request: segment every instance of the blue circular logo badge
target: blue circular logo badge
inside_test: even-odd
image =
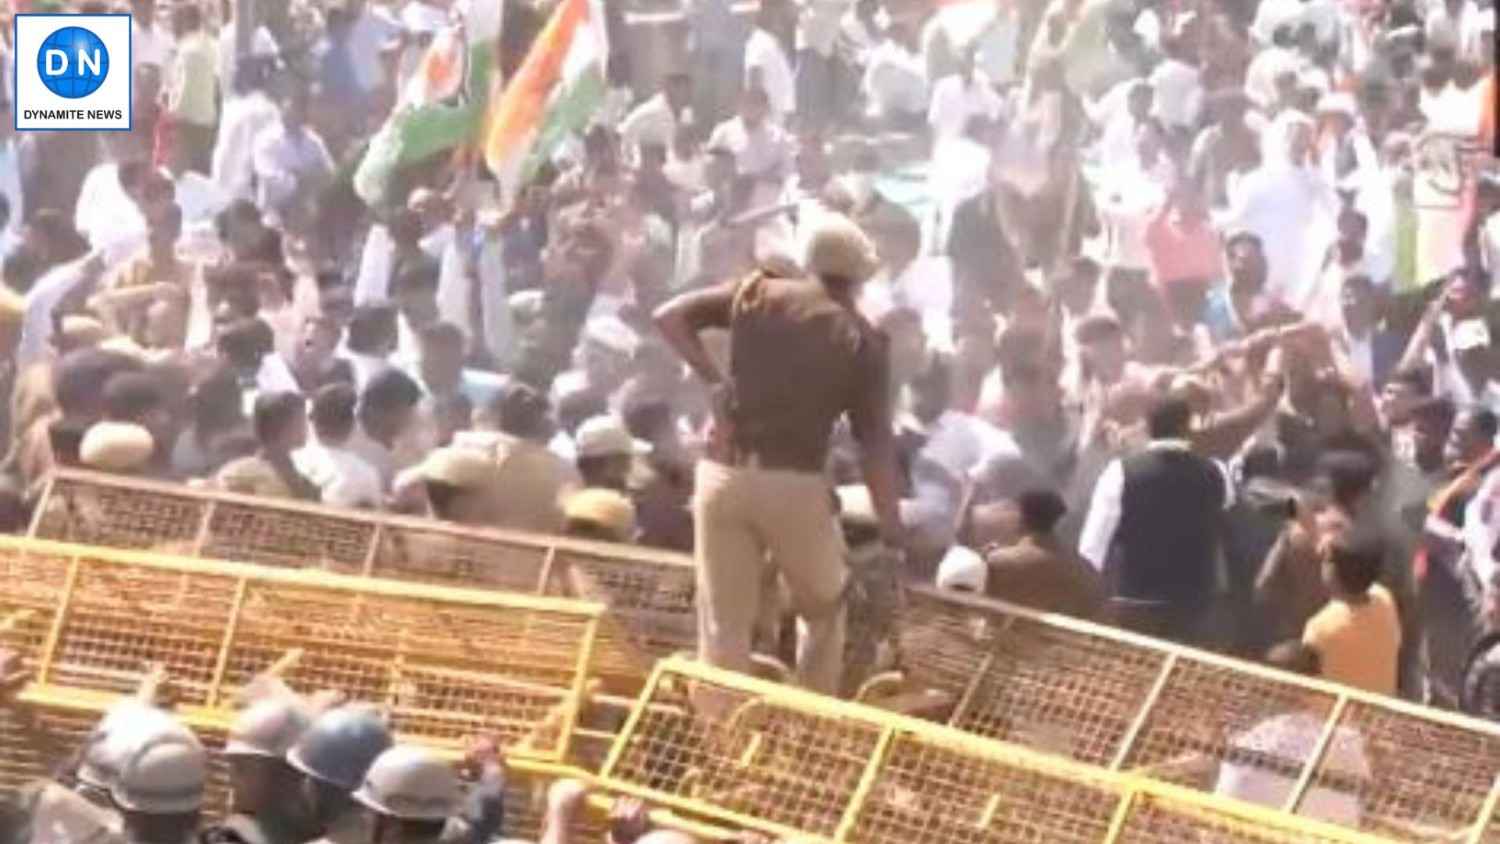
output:
[[[109,53],[101,39],[90,30],[75,26],[69,26],[58,29],[48,36],[42,44],[37,57],[38,72],[45,87],[58,96],[70,99],[85,97],[97,91],[106,79],[109,69]]]

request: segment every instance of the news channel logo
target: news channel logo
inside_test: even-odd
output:
[[[13,34],[14,126],[17,131],[129,131],[132,126],[132,91],[131,22],[129,14],[24,14],[14,15]]]

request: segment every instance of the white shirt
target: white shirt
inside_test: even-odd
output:
[[[75,210],[74,228],[87,239],[92,248],[99,249],[126,239],[146,236],[146,222],[135,202],[125,192],[119,181],[118,164],[110,162],[95,166],[85,178]]]
[[[353,292],[354,304],[359,305],[389,301],[390,278],[394,268],[396,246],[385,225],[375,224],[368,232],[362,252]],[[420,243],[422,250],[435,259],[442,261],[446,248],[453,242],[452,227],[448,226],[425,236]]]
[[[677,128],[677,119],[663,92],[642,103],[629,113],[620,126],[621,145],[639,155],[640,146],[659,145],[670,151]]]
[[[256,135],[252,149],[252,167],[257,183],[257,205],[266,210],[273,210],[293,198],[297,192],[305,187],[308,179],[332,174],[334,167],[332,159],[320,137],[307,126],[291,133],[279,122],[265,128]]]
[[[344,447],[331,447],[315,441],[292,453],[292,461],[299,472],[321,490],[321,503],[333,506],[356,508],[378,508],[383,500],[383,490],[380,477],[375,468],[354,452]]]
[[[9,139],[0,145],[0,194],[3,194],[9,205],[9,222],[3,232],[5,242],[0,245],[7,249],[12,245],[24,218],[24,209],[21,178],[17,146],[13,139]]]
[[[1150,268],[1149,253],[1145,244],[1145,233],[1150,222],[1166,199],[1166,184],[1157,171],[1146,171],[1140,166],[1137,156],[1132,155],[1128,163],[1122,163],[1110,170],[1095,189],[1098,212],[1105,224],[1106,252],[1102,262],[1109,266],[1142,269]]]
[[[790,170],[792,151],[791,140],[780,127],[766,120],[757,129],[749,130],[741,118],[735,117],[720,124],[714,131],[707,146],[711,148],[722,146],[734,152],[738,174],[766,177],[784,176]]]
[[[1007,4],[1003,9],[997,7],[993,21],[975,40],[976,65],[989,76],[992,82],[999,84],[1013,82],[1016,78],[1016,63],[1020,34],[1020,21],[1014,5]]]
[[[1122,515],[1125,480],[1122,460],[1116,459],[1109,464],[1097,480],[1088,512],[1079,541],[1079,552],[1096,570],[1103,571]],[[1224,509],[1233,506],[1235,496],[1232,481],[1222,465],[1217,461],[1211,461],[1219,470],[1225,486]],[[1188,450],[1190,446],[1183,440],[1154,440],[1147,445],[1149,450],[1166,449]]]
[[[851,0],[797,0],[801,10],[796,35],[797,50],[809,50],[826,57],[831,57],[839,32],[842,19],[852,5]]]
[[[1466,507],[1462,531],[1467,551],[1466,557],[1476,576],[1487,592],[1500,586],[1500,562],[1496,558],[1496,549],[1500,542],[1500,472],[1492,471],[1485,477],[1478,490]]]
[[[160,68],[166,68],[170,63],[174,50],[174,42],[169,33],[161,28],[159,24],[150,28],[141,26],[132,19],[131,31],[132,35],[131,52],[133,60],[137,63],[155,65]]]
[[[925,65],[920,56],[891,40],[887,40],[871,51],[862,87],[870,109],[876,117],[894,114],[926,114],[929,99]]]
[[[237,199],[254,199],[253,178],[253,146],[256,138],[262,131],[280,123],[280,110],[263,91],[254,91],[247,95],[231,97],[224,100],[221,111],[221,120],[213,154],[211,171],[213,181],[229,197]]]
[[[762,29],[756,29],[750,36],[745,47],[745,84],[750,85],[752,73],[758,70],[772,110],[781,122],[796,111],[796,88],[793,68],[781,45],[774,36]]]
[[[362,89],[368,93],[377,90],[386,83],[386,76],[381,57],[381,50],[402,31],[401,26],[383,11],[367,7],[352,25],[348,38],[349,55],[355,76]]]
[[[301,389],[285,359],[278,353],[273,352],[262,357],[256,376],[256,389],[262,393],[276,393],[287,392],[300,394]]]
[[[362,392],[368,383],[376,376],[392,365],[386,358],[346,350],[341,354],[350,364],[353,373],[356,390]]]
[[[237,34],[235,22],[230,21],[221,28],[218,40],[218,73],[220,90],[226,97],[233,94],[233,81],[238,57],[236,53],[236,42]],[[258,26],[252,34],[248,55],[255,56],[273,57],[279,55],[279,47],[271,33],[263,26]]]
[[[1148,77],[1154,91],[1153,114],[1167,127],[1196,127],[1203,96],[1200,74],[1196,68],[1172,59],[1167,59],[1157,66]]]
[[[967,80],[957,73],[942,79],[933,87],[931,101],[928,113],[928,122],[933,130],[935,138],[946,138],[962,135],[971,120],[980,117],[990,120],[999,118],[1004,104],[987,76],[976,69],[972,78]]]
[[[1271,110],[1276,105],[1277,97],[1276,78],[1285,73],[1298,71],[1298,62],[1295,54],[1288,50],[1277,47],[1271,47],[1260,52],[1252,60],[1246,72],[1244,90],[1247,97],[1262,110]]]

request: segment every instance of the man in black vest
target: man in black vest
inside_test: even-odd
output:
[[[1107,571],[1113,590],[1107,617],[1121,627],[1190,644],[1209,644],[1206,628],[1217,589],[1222,513],[1233,501],[1233,488],[1220,464],[1190,452],[1191,409],[1184,399],[1165,399],[1152,408],[1148,421],[1151,440],[1143,452],[1111,463],[1098,480],[1080,541],[1080,553],[1100,571]]]

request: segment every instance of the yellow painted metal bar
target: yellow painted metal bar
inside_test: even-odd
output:
[[[879,775],[896,734],[894,728],[886,727],[881,733],[851,797],[834,835],[835,840],[845,842],[849,840]]]
[[[212,522],[217,508],[217,502],[211,499],[204,502],[203,512],[200,519],[191,548],[193,556],[201,556],[207,544],[211,531]]]
[[[228,619],[217,655],[214,669],[206,697],[206,703],[210,706],[222,705],[222,684],[243,610],[248,587],[248,579],[240,578],[236,584]]]
[[[619,736],[629,736],[637,730],[641,721],[648,711],[648,707],[661,683],[668,668],[667,662],[657,663],[642,690],[636,706],[631,710]],[[614,771],[627,747],[627,742],[621,737],[611,749],[601,768],[601,777],[607,777]]]
[[[282,584],[306,588],[334,590],[396,598],[412,598],[522,610],[548,611],[574,615],[601,616],[605,608],[601,603],[574,599],[361,577],[311,569],[281,569],[241,563],[174,556],[151,552],[118,549],[0,535],[0,552],[35,553],[119,562],[167,571],[222,577],[246,577],[258,583]]]
[[[1138,787],[1131,787],[1126,789],[1121,797],[1112,817],[1108,831],[1102,844],[1116,844],[1121,836],[1140,791]]]
[[[1488,793],[1479,813],[1477,819],[1465,840],[1465,844],[1483,844],[1486,840],[1490,825],[1500,822],[1500,815],[1497,815],[1497,809],[1500,809],[1500,776],[1497,776],[1496,781]]]
[[[576,728],[586,702],[586,689],[589,678],[588,666],[581,659],[577,664],[571,691],[571,698],[567,705],[569,710],[561,728],[558,744],[558,754],[565,758],[569,753]],[[595,617],[587,621],[580,650],[583,654],[590,654],[594,652],[600,619]]]
[[[1311,754],[1301,770],[1297,781],[1284,806],[1285,811],[1295,814],[1298,810],[1337,733],[1348,704],[1348,696],[1341,695],[1335,701]]]
[[[45,480],[41,496],[37,499],[37,503],[30,516],[27,535],[36,536],[40,530],[48,510],[46,505],[53,500],[53,489],[56,482],[56,473],[54,473]]]
[[[74,554],[70,559],[64,585],[59,604],[40,654],[36,675],[38,681],[44,683],[50,679],[52,666],[71,607],[82,562],[79,556]]]
[[[1178,653],[1168,653],[1164,658],[1158,674],[1146,698],[1121,741],[1111,762],[1110,769],[1118,771],[1123,767],[1138,738],[1154,711],[1156,704],[1167,685],[1178,660]]]

